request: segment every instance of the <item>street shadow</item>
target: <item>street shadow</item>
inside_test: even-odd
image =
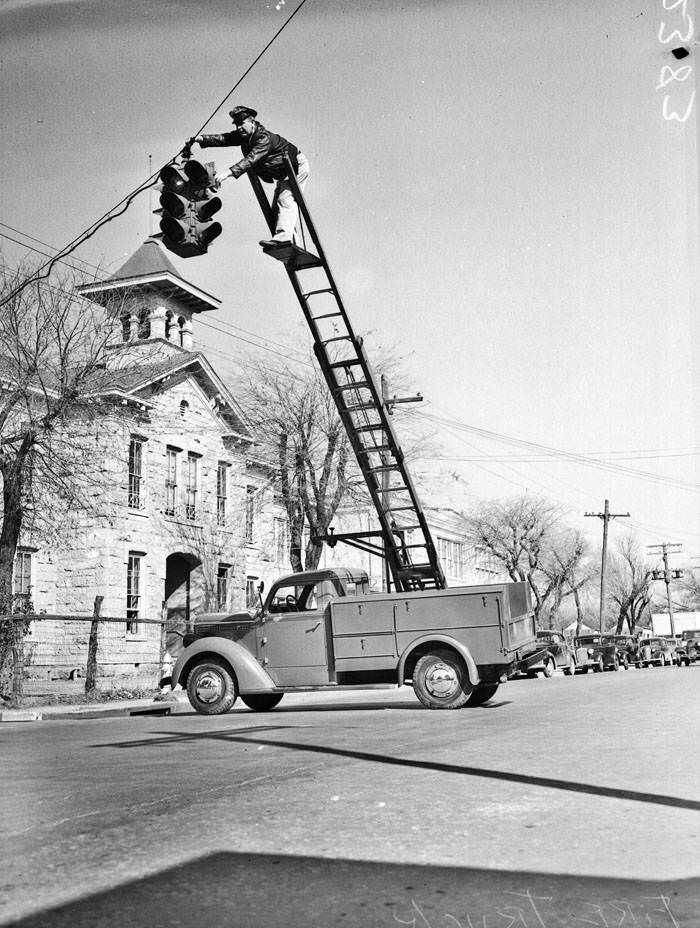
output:
[[[183,744],[195,744],[208,740],[219,741],[232,744],[252,744],[260,746],[280,748],[302,753],[313,753],[400,767],[473,777],[485,778],[503,782],[512,782],[540,788],[546,788],[616,799],[700,811],[700,801],[679,797],[590,784],[548,777],[535,776],[508,771],[404,758],[394,756],[306,743],[282,741],[270,738],[246,736],[246,732],[268,732],[282,728],[292,729],[296,726],[264,726],[248,729],[229,729],[189,732],[154,733],[154,737],[99,744],[91,747],[101,749],[108,747],[123,749],[144,748],[159,748]]]
[[[416,699],[409,697],[404,702],[392,703],[381,702],[343,703],[330,702],[300,706],[286,705],[280,705],[264,714],[269,715],[326,712],[345,712],[354,711],[359,712],[384,710],[385,711],[409,711],[422,712],[429,711]],[[475,707],[468,707],[466,711],[472,712],[478,709],[502,708],[512,704],[511,700],[491,700],[481,706]],[[242,714],[261,714],[237,703],[230,714],[236,716]],[[193,717],[199,714],[193,710],[179,708],[179,703],[177,709],[172,713],[178,717],[187,716]]]
[[[700,878],[667,882],[451,867],[411,865],[303,856],[233,853],[215,853],[8,923],[8,928],[92,928],[111,925],[120,928],[161,928],[184,925],[235,928],[394,928],[405,926],[412,928],[553,928],[592,925],[610,928],[626,924],[659,928],[697,928],[697,914],[700,903]]]

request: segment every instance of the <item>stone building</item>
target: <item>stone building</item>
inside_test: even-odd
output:
[[[217,311],[220,301],[182,278],[156,241],[147,240],[111,279],[79,288],[84,298],[103,304],[115,296],[124,298],[119,340],[108,348],[106,363],[95,386],[106,400],[119,406],[120,416],[86,426],[99,475],[85,489],[90,505],[69,515],[50,544],[30,531],[22,537],[15,570],[15,593],[30,592],[35,612],[90,616],[96,597],[102,597],[101,616],[125,619],[99,625],[98,689],[140,689],[154,686],[161,674],[161,626],[145,622],[167,617],[167,651],[177,655],[188,620],[199,611],[243,608],[255,600],[257,583],[285,573],[284,516],[275,505],[270,466],[256,457],[255,437],[238,402],[204,355],[196,350],[194,329],[199,314]],[[74,621],[33,621],[26,647],[26,695],[82,688],[90,623]]]

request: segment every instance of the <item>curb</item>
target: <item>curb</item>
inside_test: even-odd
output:
[[[125,701],[117,703],[92,704],[61,706],[38,706],[27,709],[0,709],[0,723],[44,721],[137,716],[145,715],[156,716],[170,715],[187,700],[177,699],[157,701]]]

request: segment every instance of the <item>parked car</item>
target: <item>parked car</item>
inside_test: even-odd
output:
[[[547,652],[542,659],[528,668],[528,675],[534,677],[540,672],[546,677],[551,677],[556,669],[562,669],[565,675],[573,675],[576,668],[575,656],[562,633],[551,630],[537,630],[536,635],[538,648],[547,647]]]
[[[700,661],[700,630],[696,629],[694,630],[687,630],[682,633],[682,640],[685,651],[685,655],[683,662],[688,666],[692,663]]]
[[[617,671],[619,667],[628,665],[628,659],[625,652],[617,645],[612,635],[587,635],[575,637],[574,642],[574,650],[577,672],[588,672],[589,668],[596,672],[601,672],[606,669]]]
[[[629,635],[615,635],[614,640],[618,648],[627,658],[627,664],[633,664],[637,667],[641,667],[641,663],[639,655],[639,642],[637,638]]]
[[[675,661],[674,647],[670,644],[668,640],[662,637],[653,637],[640,640],[640,659],[643,667],[673,665]]]

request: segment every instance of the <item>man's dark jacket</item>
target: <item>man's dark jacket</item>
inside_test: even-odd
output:
[[[286,165],[283,155],[287,150],[296,173],[298,169],[297,162],[298,148],[283,137],[269,131],[256,120],[254,134],[248,138],[241,136],[237,129],[218,135],[204,135],[200,147],[215,147],[240,146],[245,157],[230,168],[235,179],[249,171],[258,176],[261,180],[270,183],[286,176]]]

